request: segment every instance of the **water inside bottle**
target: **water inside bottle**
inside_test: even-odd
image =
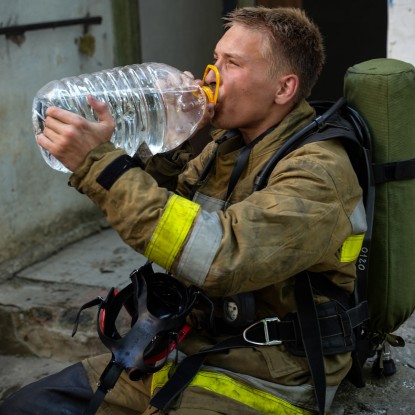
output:
[[[90,120],[97,121],[95,114],[87,103],[87,95],[93,95],[97,99],[106,102],[117,126],[111,139],[116,147],[124,148],[129,155],[133,156],[141,144],[145,143],[152,154],[168,151],[176,147],[188,138],[195,130],[203,115],[205,98],[197,87],[190,87],[160,90],[156,88],[144,88],[129,90],[119,89],[115,92],[99,90],[96,85],[92,94],[85,88],[81,89],[78,84],[76,91],[69,89],[66,85],[59,89],[55,87],[52,92],[48,93],[46,84],[44,94],[39,94],[35,99],[33,107],[33,123],[36,135],[44,131],[45,112],[49,106],[57,106],[76,113]],[[45,150],[41,148],[42,155],[46,161],[52,168],[66,172],[70,171]]]

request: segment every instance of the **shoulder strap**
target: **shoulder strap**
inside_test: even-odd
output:
[[[311,142],[325,140],[341,136],[337,126],[329,134],[327,130],[323,135],[318,135],[333,125],[327,124],[327,120],[337,112],[340,108],[344,106],[346,102],[344,96],[335,103],[329,107],[326,111],[319,115],[312,121],[292,136],[278,149],[261,171],[255,180],[254,187],[254,191],[260,190],[266,186],[269,177],[272,171],[280,160],[296,148]],[[347,132],[347,129],[342,132]]]
[[[226,196],[225,200],[227,201],[232,193],[237,183],[246,167],[247,161],[248,163],[249,156],[254,146],[259,143],[262,139],[274,129],[275,129],[275,125],[262,133],[242,149],[237,159],[233,170],[232,171],[229,182]]]
[[[238,134],[238,130],[230,130],[221,137],[216,141],[216,146],[213,152],[210,157],[207,161],[197,181],[193,186],[190,192],[189,199],[192,200],[197,190],[209,174],[213,166],[217,153],[219,146],[224,142]]]

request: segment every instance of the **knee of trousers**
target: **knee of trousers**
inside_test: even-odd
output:
[[[93,395],[93,391],[89,383],[87,375],[81,363],[77,363],[68,367],[57,373],[46,377],[30,384],[24,387],[7,398],[0,407],[0,415],[19,415],[54,414],[79,415],[83,413]]]

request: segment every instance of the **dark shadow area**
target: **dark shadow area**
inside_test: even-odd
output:
[[[348,67],[360,62],[376,58],[386,57],[387,51],[387,1],[359,0],[338,1],[328,0],[303,0],[303,7],[309,15],[320,28],[325,41],[327,60],[321,76],[313,92],[311,99],[327,99],[334,100],[343,94],[343,77]]]

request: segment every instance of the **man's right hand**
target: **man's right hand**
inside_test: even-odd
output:
[[[110,140],[115,128],[115,122],[108,108],[107,104],[90,96],[88,96],[88,103],[95,112],[98,118],[98,122],[88,120],[74,113],[60,108],[54,107],[48,108],[46,112],[45,127],[42,133],[37,136],[37,142],[41,146],[55,157],[66,167],[71,171],[75,171],[82,163],[90,151],[99,145]]]

